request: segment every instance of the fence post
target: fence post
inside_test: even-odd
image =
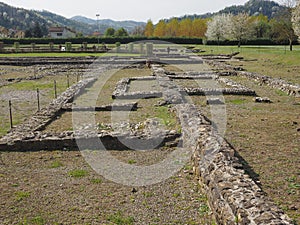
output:
[[[57,97],[57,89],[56,80],[54,80],[54,94],[55,100]]]
[[[9,111],[10,125],[11,130],[13,127],[12,114],[12,104],[10,99],[9,102]]]
[[[69,74],[67,74],[67,88],[69,88],[70,87]]]
[[[40,97],[39,88],[37,88],[37,99],[38,111],[40,111]]]

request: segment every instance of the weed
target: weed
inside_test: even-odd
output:
[[[154,195],[154,193],[152,192],[145,192],[143,193],[144,197],[146,197],[147,198],[155,196]]]
[[[173,197],[178,198],[180,195],[180,193],[175,193],[174,192]]]
[[[210,210],[207,204],[202,204],[199,209],[199,213],[202,215],[207,214]]]
[[[128,164],[132,165],[137,163],[135,160],[131,159],[129,161],[128,159]]]
[[[55,161],[51,163],[50,168],[54,168],[52,169],[61,167],[64,165],[59,161]]]
[[[103,182],[102,179],[98,178],[94,179],[93,180],[92,178],[91,183],[96,184],[101,184]]]
[[[18,201],[22,201],[22,200],[30,197],[30,192],[19,191],[15,193],[16,197],[17,202]]]
[[[287,96],[289,95],[285,92],[281,90],[275,90],[275,93],[280,96]]]
[[[69,172],[68,173],[69,176],[75,178],[80,178],[84,177],[88,175],[88,171],[79,169],[75,169],[77,170],[73,170]]]

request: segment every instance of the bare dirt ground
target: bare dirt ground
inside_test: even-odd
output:
[[[58,151],[54,152],[2,153],[0,170],[1,190],[0,216],[1,224],[211,224],[211,218],[205,196],[200,193],[199,186],[191,173],[190,167],[187,167],[179,173],[162,183],[150,186],[137,188],[116,184],[95,173],[88,165],[79,152],[73,151],[69,152]]]

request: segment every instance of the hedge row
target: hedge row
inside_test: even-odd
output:
[[[252,40],[242,41],[241,45],[256,45],[254,46],[261,45],[289,45],[289,42],[287,41],[280,41],[269,39],[256,39]],[[238,45],[238,41],[232,40],[224,40],[217,42],[219,41],[214,40],[210,40],[206,41],[204,39],[204,44],[209,45],[223,45],[234,46]],[[294,45],[298,44],[300,44],[296,41],[293,42]]]
[[[151,40],[168,42],[176,44],[196,44],[219,45],[238,45],[238,41],[226,40],[218,41],[220,42],[209,40],[203,40],[200,38],[195,38],[173,37],[166,37],[162,38],[154,37],[146,38],[148,37],[99,37],[99,43],[114,44],[118,42],[122,44],[127,44],[132,42],[136,42],[149,41]],[[8,38],[0,39],[0,42],[4,42],[5,45],[13,45],[16,41],[23,45],[34,43],[37,44],[48,44],[52,42],[54,44],[65,44],[66,42],[70,42],[73,44],[81,44],[85,42],[89,44],[98,44],[98,37],[85,37],[83,38],[26,38],[22,39]],[[274,40],[268,39],[257,39],[253,40],[242,41],[242,45],[281,45],[283,44],[288,45],[288,41],[284,42],[279,42]],[[296,41],[292,44],[298,44]]]
[[[86,37],[84,38],[23,38],[25,39],[8,38],[0,39],[0,42],[4,42],[4,44],[8,45],[12,45],[15,43],[13,42],[18,42],[23,45],[34,43],[37,44],[48,44],[52,42],[54,44],[65,44],[65,42],[70,42],[73,44],[81,44],[84,42],[86,42],[90,44],[97,44],[98,42],[98,38],[96,37]],[[151,38],[143,37],[100,37],[99,39],[99,43],[114,44],[119,41],[121,44],[125,44],[133,42],[146,41],[150,40],[163,41],[178,44],[202,44],[202,39],[198,38],[181,38],[173,37],[159,38],[155,37]]]

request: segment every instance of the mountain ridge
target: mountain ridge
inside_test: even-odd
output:
[[[44,30],[44,35],[46,35],[47,27],[54,26],[62,26],[70,28],[85,35],[90,35],[94,32],[100,29],[100,33],[104,33],[107,28],[112,27],[116,29],[123,27],[129,32],[133,31],[136,27],[145,25],[145,22],[139,22],[131,20],[120,21],[116,21],[109,19],[104,19],[98,20],[92,19],[82,16],[75,16],[71,18],[67,18],[63,16],[44,10],[32,10],[11,6],[0,1],[0,26],[10,29],[19,30],[26,30],[33,27],[37,21]],[[240,12],[247,12],[251,15],[256,15],[260,13],[271,18],[275,15],[277,11],[284,7],[273,1],[265,0],[250,0],[243,5],[235,5],[227,7],[215,13],[208,13],[200,15],[195,14],[193,15],[186,15],[181,17],[177,17],[179,20],[187,18],[193,19],[198,18],[207,18],[222,13],[229,13],[236,14]],[[169,20],[168,18],[163,20]]]

